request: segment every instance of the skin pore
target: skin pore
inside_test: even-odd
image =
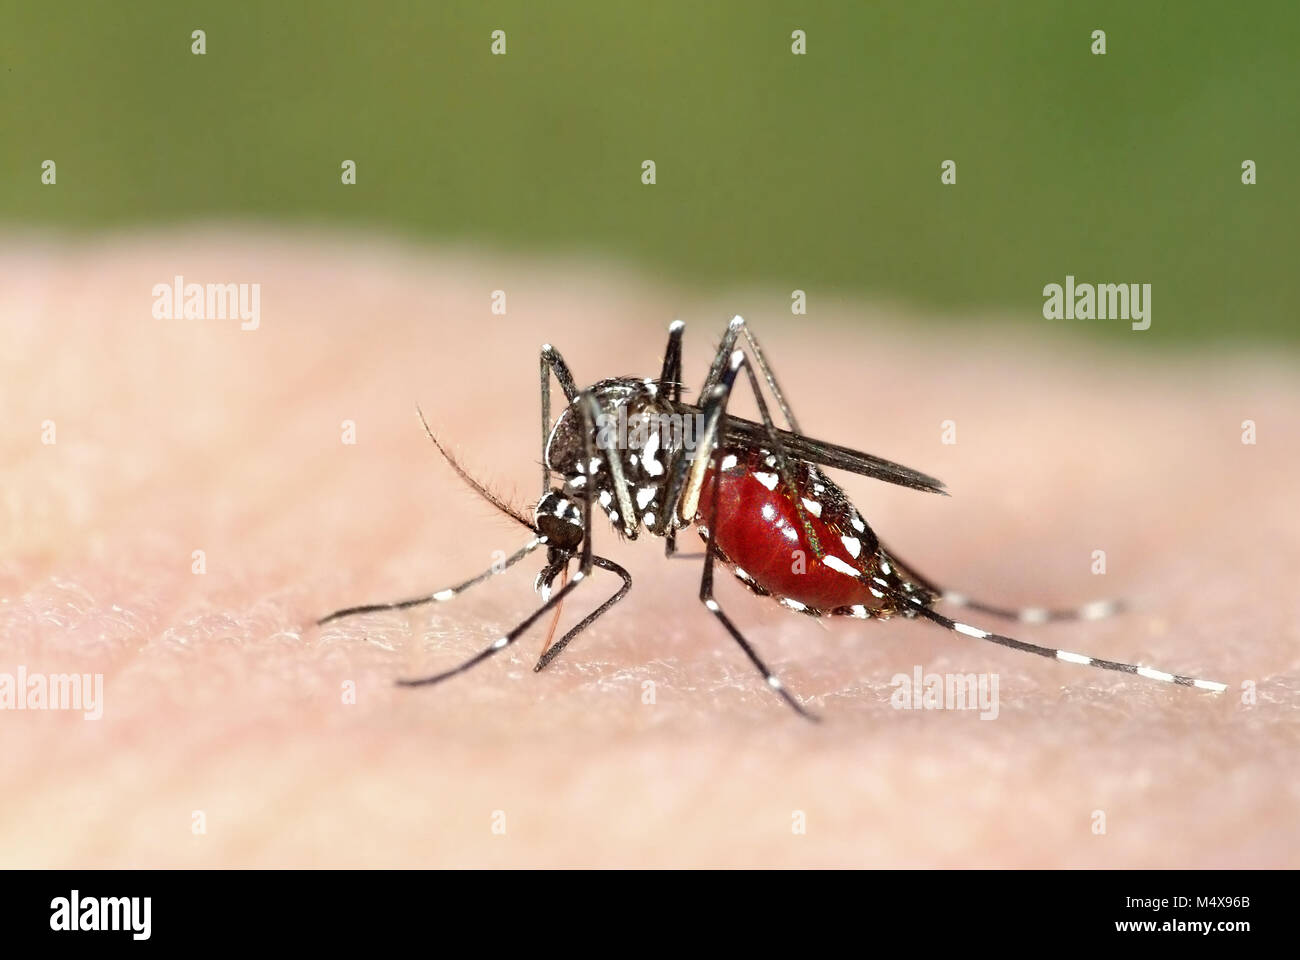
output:
[[[0,800],[0,862],[5,866],[1297,866],[1299,787],[1287,764],[1297,751],[1300,525],[1290,481],[1300,467],[1294,423],[1300,392],[1286,360],[1223,351],[1185,356],[1090,345],[1021,326],[967,330],[877,306],[811,297],[809,316],[791,317],[788,291],[739,291],[706,298],[610,268],[274,232],[194,229],[78,242],[11,234],[0,245],[4,483],[0,529],[0,671],[103,674],[103,712],[1,711],[9,789]],[[669,320],[686,320],[684,376],[694,395],[728,319],[740,312],[753,324],[805,431],[938,475],[953,494],[948,499],[834,474],[885,543],[930,579],[991,603],[1064,606],[1121,595],[1134,609],[1112,620],[1042,626],[963,618],[1031,641],[1226,682],[1218,696],[1031,657],[919,622],[813,621],[749,594],[719,568],[717,600],[788,687],[826,722],[805,723],[776,697],[698,600],[699,561],[664,559],[662,540],[624,542],[597,516],[595,548],[632,572],[631,594],[537,675],[547,620],[474,671],[431,689],[400,689],[393,680],[447,669],[491,643],[540,603],[531,588],[542,554],[446,603],[312,626],[334,608],[424,594],[466,579],[522,546],[529,534],[468,491],[422,433],[415,404],[466,469],[528,515],[538,495],[537,350],[544,341],[559,347],[581,385],[609,375],[657,375]],[[151,290],[178,275],[196,282],[259,282],[260,321],[155,318]],[[971,711],[894,709],[894,676],[922,673],[997,674],[997,719]],[[566,602],[561,632],[616,590],[618,578],[598,570]],[[755,416],[746,388],[737,388],[736,413]],[[506,291],[506,314],[491,313],[493,290]],[[1258,442],[1242,444],[1244,420],[1255,421]]]

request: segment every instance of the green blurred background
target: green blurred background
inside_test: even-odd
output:
[[[628,261],[674,282],[707,289],[741,283],[903,301],[961,323],[999,313],[1030,326],[1070,327],[1094,337],[1174,343],[1300,342],[1290,283],[1296,273],[1300,2],[930,2],[372,3],[0,2],[0,220],[6,225],[96,229],[212,218],[355,225],[494,249],[598,255]],[[1081,281],[1153,283],[1153,328],[1138,336],[1122,321],[1044,321],[1042,287],[1070,273]],[[489,55],[491,30],[507,31],[507,56]],[[58,162],[58,187],[40,185],[40,163]],[[340,186],[342,160],[358,162],[357,186]],[[1108,54],[1090,55],[1091,30],[1106,30]],[[940,185],[940,163],[957,161],[957,186]],[[807,55],[791,55],[791,30],[807,31]],[[1242,160],[1258,163],[1258,185],[1241,185]],[[206,30],[207,55],[190,54],[193,29]],[[657,162],[657,185],[641,185],[641,162]]]

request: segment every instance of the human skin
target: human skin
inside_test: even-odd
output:
[[[53,711],[0,712],[6,789],[0,797],[0,866],[1299,866],[1297,752],[1300,514],[1294,507],[1300,391],[1291,358],[1215,350],[1175,357],[1093,346],[1022,326],[962,330],[891,308],[811,296],[808,317],[790,317],[788,291],[739,291],[705,298],[607,266],[228,228],[70,240],[10,234],[0,242],[3,509],[0,513],[0,670],[103,673],[103,718]],[[1134,609],[1109,621],[1021,626],[970,613],[966,620],[1038,643],[1227,682],[1217,695],[1040,659],[914,621],[813,621],[749,594],[722,572],[717,598],[783,680],[825,722],[807,723],[776,698],[698,600],[699,560],[665,560],[660,540],[620,541],[603,517],[595,523],[595,549],[632,571],[632,593],[537,675],[545,622],[476,670],[433,688],[403,689],[392,681],[446,669],[492,642],[537,605],[531,560],[447,603],[312,626],[333,608],[428,593],[478,573],[528,537],[462,484],[421,431],[416,403],[466,468],[527,511],[539,493],[537,351],[548,340],[563,352],[578,380],[657,374],[669,320],[686,319],[686,382],[696,388],[731,314],[750,319],[807,433],[881,455],[943,478],[952,497],[922,494],[851,475],[835,475],[884,542],[930,578],[992,603],[1064,606],[1121,595]],[[151,289],[179,274],[194,282],[260,282],[260,328],[242,332],[236,320],[155,320]],[[893,709],[893,676],[928,672],[997,674],[999,714]],[[598,571],[565,604],[565,626],[595,607],[618,583]],[[495,289],[507,291],[507,314],[489,311]],[[1258,443],[1242,444],[1243,420],[1255,420]]]

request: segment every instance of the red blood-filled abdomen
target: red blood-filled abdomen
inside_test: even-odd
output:
[[[793,496],[781,482],[766,450],[720,452],[721,473],[708,470],[698,506],[696,522],[714,531],[715,541],[723,556],[740,578],[775,596],[822,612],[855,605],[876,608],[882,604],[850,571],[870,574],[878,545],[876,539],[836,485],[805,461],[791,462],[797,497],[804,502],[805,529]],[[826,559],[819,559],[808,532],[815,536]],[[713,498],[715,474],[718,478],[716,517]]]

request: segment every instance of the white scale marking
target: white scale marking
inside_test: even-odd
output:
[[[1172,682],[1174,678],[1172,674],[1167,673],[1147,667],[1137,667],[1137,674],[1149,679],[1167,682]]]
[[[1100,619],[1109,616],[1114,610],[1115,606],[1113,602],[1107,601],[1098,601],[1086,605],[1080,609],[1079,616],[1083,619]]]
[[[845,548],[855,560],[858,558],[861,552],[861,543],[858,538],[842,535],[841,540]],[[888,574],[888,569],[884,571]]]
[[[777,484],[778,477],[775,473],[755,472],[754,477],[769,490],[774,490]]]
[[[862,573],[849,564],[837,557],[831,554],[827,554],[822,559],[823,564],[831,569],[856,579]]]
[[[979,639],[985,639],[989,637],[989,633],[980,629],[958,622],[954,622],[954,628],[957,632]]]
[[[806,510],[819,519],[822,514],[822,506],[819,502],[806,498],[802,498],[802,502]]]
[[[1056,658],[1062,661],[1082,665],[1088,665],[1093,662],[1093,658],[1088,656],[1061,650],[1057,650],[1056,654]]]
[[[433,598],[435,602],[444,602],[451,599],[455,595],[453,590],[449,589],[444,589],[434,594]]]
[[[650,476],[661,476],[665,470],[657,457],[660,442],[659,433],[656,429],[647,439],[642,450],[642,463],[645,470]]]

